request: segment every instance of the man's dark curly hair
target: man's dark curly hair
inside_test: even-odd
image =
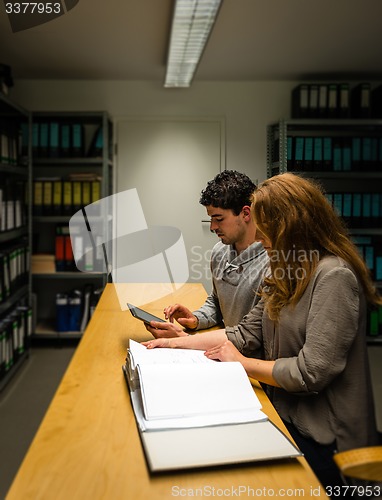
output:
[[[231,209],[235,215],[239,215],[243,207],[247,205],[251,206],[251,195],[257,187],[246,174],[231,170],[225,170],[220,173],[212,180],[208,182],[206,187],[201,193],[199,203],[205,206],[211,205],[223,209]]]

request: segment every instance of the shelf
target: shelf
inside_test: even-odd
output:
[[[355,236],[361,237],[355,242],[368,265],[372,270],[372,277],[380,276],[377,270],[377,261],[381,256],[381,246],[382,230],[380,204],[382,200],[381,184],[382,186],[382,119],[285,119],[269,125],[267,129],[267,173],[268,177],[287,172],[303,177],[317,180],[323,188],[328,200],[342,217],[348,232],[355,241]],[[367,335],[367,344],[382,344],[382,335],[375,336]],[[373,282],[378,289],[382,289],[382,280]],[[373,324],[373,331],[381,332],[380,322],[378,326]],[[362,218],[362,214],[368,215]]]
[[[2,173],[12,175],[19,175],[27,177],[29,173],[28,171],[28,167],[26,166],[9,165],[9,164],[0,163],[0,173]]]
[[[375,337],[369,336],[366,337],[367,343],[369,345],[381,345],[382,347],[382,335],[380,335]]]
[[[21,367],[26,360],[28,359],[29,355],[29,351],[25,351],[25,352],[21,354],[11,367],[8,372],[5,373],[4,377],[0,379],[0,392],[4,389],[9,382],[14,376]],[[3,430],[6,431],[6,429]]]
[[[38,119],[45,118],[56,118],[62,121],[67,121],[71,122],[74,119],[81,122],[86,123],[91,123],[98,124],[100,120],[104,119],[106,112],[104,111],[41,111],[33,113]]]
[[[40,223],[69,223],[69,221],[73,215],[78,212],[73,212],[73,214],[67,215],[59,215],[55,216],[49,215],[36,215],[32,216],[33,222]],[[98,215],[100,216],[89,216],[87,217],[88,221],[92,221],[105,220],[105,216],[104,216]],[[112,221],[112,217],[109,215],[106,220]]]
[[[3,301],[0,305],[0,315],[4,313],[4,312],[15,304],[24,297],[28,295],[28,291],[29,291],[28,285],[23,285],[15,292],[4,302]]]
[[[19,238],[28,234],[28,228],[24,226],[22,227],[6,231],[0,232],[0,243],[6,242],[15,239]]]
[[[353,118],[335,119],[328,119],[313,118],[309,119],[288,119],[282,120],[282,123],[288,126],[295,126],[304,128],[307,127],[317,128],[320,127],[330,128],[331,126],[336,127],[342,126],[349,127],[358,127],[362,128],[369,127],[382,127],[382,119],[357,119]],[[271,126],[278,127],[281,122],[277,122],[270,125]]]
[[[50,272],[44,273],[32,273],[32,278],[43,279],[55,279],[59,280],[64,279],[79,279],[77,280],[99,279],[104,277],[104,273],[96,272],[89,272],[87,273],[74,271],[72,272],[60,272],[48,273]]]
[[[368,235],[373,236],[373,235],[377,236],[382,235],[382,228],[348,228],[349,233],[352,235]]]
[[[366,171],[368,172],[360,171],[307,171],[309,170],[301,171],[295,171],[287,170],[294,174],[301,175],[305,177],[309,177],[317,179],[323,178],[330,179],[352,179],[356,180],[371,179],[382,179],[382,171]],[[272,169],[279,169],[279,162],[275,162],[274,165],[272,163]]]
[[[60,255],[59,261],[73,262],[73,253],[81,259],[88,234],[78,233],[75,238],[71,238],[68,229],[69,223],[73,216],[84,207],[112,194],[112,179],[113,171],[112,122],[106,111],[82,112],[32,112],[32,124],[36,133],[39,129],[40,144],[35,143],[32,149],[33,168],[32,191],[32,233],[33,239],[32,260],[32,290],[36,297],[36,329],[31,342],[43,340],[48,341],[73,340],[81,338],[81,332],[57,332],[55,328],[56,302],[57,294],[68,295],[75,290],[81,292],[83,299],[85,291],[102,289],[107,282],[107,274],[102,272],[79,272],[74,265],[61,266],[57,268],[73,270],[56,272],[55,256]],[[94,216],[87,218],[86,222],[90,229],[94,226],[109,237],[111,227],[105,214],[96,211]],[[92,253],[93,265],[89,265],[86,269],[98,269],[95,252]],[[47,141],[46,137],[53,131],[54,141]],[[39,254],[47,256],[46,260],[37,258]],[[77,329],[80,327],[76,324],[71,327]],[[82,176],[74,174],[88,174]],[[71,204],[68,197],[72,197]],[[72,181],[73,185],[66,184]]]
[[[59,215],[55,216],[45,215],[36,215],[32,216],[33,222],[44,223],[68,223],[73,214],[69,215]]]
[[[9,201],[7,208],[14,209],[13,228],[0,232],[0,252],[10,256],[16,255],[15,251],[20,250],[23,261],[18,265],[18,258],[14,259],[15,267],[9,259],[9,278],[14,271],[16,276],[21,276],[10,288],[10,294],[0,305],[0,317],[8,322],[12,318],[23,318],[25,327],[25,338],[18,338],[14,332],[7,331],[0,350],[1,358],[0,362],[8,364],[8,359],[12,363],[0,381],[0,391],[6,386],[28,356],[29,336],[27,315],[31,312],[31,276],[29,270],[26,266],[31,246],[31,223],[30,219],[31,179],[31,114],[27,111],[13,102],[6,96],[0,93],[0,114],[2,126],[2,133],[9,146],[0,163],[0,173],[2,181],[3,199]],[[17,309],[18,304],[23,306],[23,312]],[[24,351],[15,355],[13,351]]]
[[[55,339],[59,338],[64,339],[78,339],[82,337],[82,332],[76,331],[59,332],[54,328],[55,322],[55,318],[48,318],[40,321],[36,326],[35,331],[33,334],[33,338],[46,339]]]
[[[77,157],[56,158],[52,157],[53,158],[35,158],[32,165],[41,167],[62,166],[77,168],[80,166],[83,167],[92,167],[96,166],[101,168],[103,165],[103,158],[99,157],[89,158]],[[112,164],[111,160],[108,159],[110,167]]]
[[[21,115],[27,118],[29,118],[30,113],[20,106],[12,101],[5,95],[0,91],[0,113],[2,117],[17,117]]]

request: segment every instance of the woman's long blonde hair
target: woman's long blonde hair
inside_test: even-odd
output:
[[[271,319],[277,321],[282,308],[287,305],[295,306],[303,294],[316,269],[319,260],[326,255],[335,255],[345,260],[353,269],[361,283],[367,300],[372,304],[382,304],[382,298],[378,295],[367,268],[357,249],[349,237],[345,224],[337,215],[318,184],[291,173],[285,173],[269,178],[259,185],[253,194],[252,211],[253,218],[258,230],[271,242],[272,248],[270,253],[271,277],[266,279],[263,294],[265,298],[267,311]]]

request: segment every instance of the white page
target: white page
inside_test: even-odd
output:
[[[202,350],[184,349],[159,348],[153,349],[148,349],[143,345],[130,339],[129,344],[129,354],[131,361],[131,369],[135,369],[138,364],[152,364],[175,363],[214,363],[216,362],[207,358]]]
[[[206,364],[164,364],[160,366],[156,365],[138,365],[144,413],[146,419],[178,418],[214,414],[216,418],[216,424],[220,423],[219,417],[226,412],[238,412],[250,410],[259,410],[261,405],[251,385],[243,366],[237,362],[214,362]]]
[[[167,419],[147,420],[144,418],[142,401],[140,390],[138,389],[130,392],[132,404],[139,429],[143,432],[153,430],[189,428],[211,426],[216,425],[216,414],[209,415],[188,417],[181,418]],[[237,423],[258,422],[267,420],[269,417],[260,410],[251,410],[236,412],[227,412],[219,416],[220,424],[226,424],[234,422]]]

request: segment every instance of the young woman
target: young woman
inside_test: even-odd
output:
[[[263,244],[270,258],[271,276],[265,280],[261,300],[237,326],[187,337],[154,340],[146,343],[147,347],[175,347],[205,349],[209,358],[224,361],[240,361],[250,376],[263,383],[270,399],[321,482],[329,488],[343,483],[332,458],[334,451],[376,444],[377,438],[365,336],[367,316],[367,304],[382,304],[382,300],[374,288],[367,269],[356,248],[350,240],[345,227],[320,189],[312,182],[293,174],[285,173],[271,178],[263,182],[254,193],[251,211],[257,228],[257,237]]]

